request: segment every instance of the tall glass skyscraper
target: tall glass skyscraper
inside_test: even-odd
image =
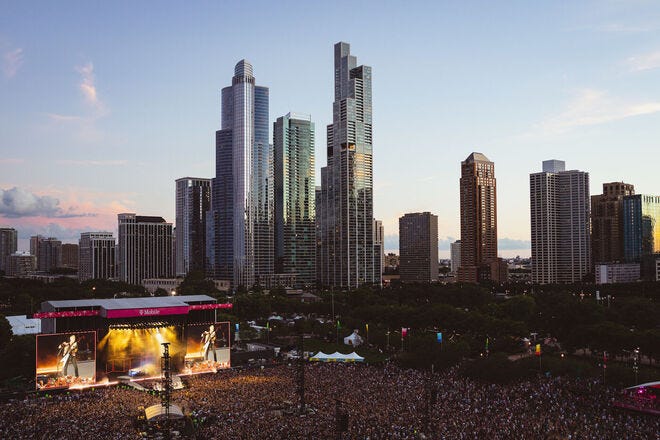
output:
[[[318,203],[317,220],[320,225],[317,256],[319,271],[317,277],[321,285],[346,289],[355,288],[363,284],[371,284],[375,282],[374,253],[381,248],[373,243],[373,172],[371,66],[357,66],[356,57],[350,54],[350,45],[340,41],[334,47],[335,100],[333,106],[333,123],[327,127],[327,165],[321,169],[321,199]]]
[[[251,63],[243,59],[236,64],[231,86],[222,89],[222,129],[216,132],[216,176],[212,183],[212,208],[208,220],[212,222],[211,231],[214,237],[210,242],[209,258],[211,275],[215,278],[230,280],[234,289],[240,286],[248,288],[258,282],[259,278],[271,275],[273,271],[273,167],[272,150],[269,144],[268,112],[269,88],[256,86]]]
[[[295,273],[297,286],[314,285],[316,280],[315,197],[315,185],[314,126],[309,115],[290,113],[277,119],[274,125],[275,213],[275,273]]]
[[[175,234],[176,243],[175,247],[176,271],[176,276],[185,276],[191,271],[204,271],[206,254],[206,213],[210,209],[211,195],[210,179],[190,177],[186,177],[175,180],[176,189],[175,212],[176,227]]]
[[[660,252],[660,196],[643,195],[642,194],[625,196],[623,200],[623,219],[624,257],[627,263],[641,263],[642,277],[651,279],[655,259]]]

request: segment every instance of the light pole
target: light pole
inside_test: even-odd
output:
[[[635,382],[634,386],[638,384],[638,373],[639,369],[638,362],[639,362],[640,350],[638,346],[633,352],[634,353],[633,362],[633,371],[635,375]]]

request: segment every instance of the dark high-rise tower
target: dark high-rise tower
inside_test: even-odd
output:
[[[460,193],[461,241],[461,264],[458,271],[458,281],[474,283],[485,280],[501,281],[497,263],[498,259],[497,236],[497,219],[496,182],[493,163],[484,154],[473,152],[461,164]]]
[[[438,217],[428,212],[422,213],[409,213],[399,218],[400,278],[402,282],[430,282],[438,280]]]
[[[17,230],[12,228],[0,228],[0,271],[7,272],[8,266],[8,260],[9,256],[17,251]]]
[[[206,254],[206,217],[211,205],[211,180],[203,178],[185,177],[176,180],[176,203],[175,226],[176,272],[176,276],[185,276],[191,271],[204,271]]]
[[[591,227],[592,259],[593,263],[610,262],[622,262],[624,258],[623,231],[623,197],[636,194],[633,185],[621,182],[603,183],[603,194],[591,196]]]
[[[290,113],[281,117],[274,123],[275,219],[275,273],[296,273],[296,284],[311,286],[316,283],[315,194],[314,139],[314,126],[310,116]]]
[[[216,132],[216,176],[212,184],[212,210],[209,214],[214,238],[209,251],[210,275],[218,279],[230,280],[234,289],[240,286],[248,288],[259,281],[259,277],[267,277],[273,273],[273,160],[269,137],[268,114],[269,88],[256,86],[251,64],[244,59],[236,64],[231,86],[222,89],[222,129]]]
[[[375,282],[374,252],[380,252],[380,246],[375,246],[373,240],[373,170],[371,68],[367,66],[357,66],[356,57],[350,54],[350,45],[341,41],[334,46],[334,66],[335,92],[333,108],[333,123],[327,127],[327,165],[321,169],[321,191],[317,214],[319,232],[317,257],[319,271],[316,276],[322,285],[348,289]]]

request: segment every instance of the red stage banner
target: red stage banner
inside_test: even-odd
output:
[[[76,311],[70,311],[48,312],[39,312],[33,314],[33,318],[40,319],[55,318],[78,317],[98,316],[101,312],[98,310],[80,310]]]
[[[107,310],[105,314],[105,318],[119,318],[142,317],[173,315],[187,314],[189,307],[187,306],[176,306],[172,307],[148,308],[131,309]]]

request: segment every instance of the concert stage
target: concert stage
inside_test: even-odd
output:
[[[620,409],[630,410],[658,416],[660,416],[660,382],[654,382],[646,383],[631,387],[625,389],[617,400],[613,402],[613,406]]]
[[[160,377],[161,343],[169,342],[173,370],[180,374],[195,374],[216,371],[230,366],[230,348],[231,338],[229,322],[217,322],[217,309],[231,309],[233,304],[220,304],[212,297],[204,295],[59,301],[47,301],[42,303],[40,312],[34,314],[34,318],[40,318],[43,334],[37,336],[37,347],[36,364],[38,389],[69,388],[93,385],[99,380],[114,380],[119,376],[128,376],[136,380]]]

